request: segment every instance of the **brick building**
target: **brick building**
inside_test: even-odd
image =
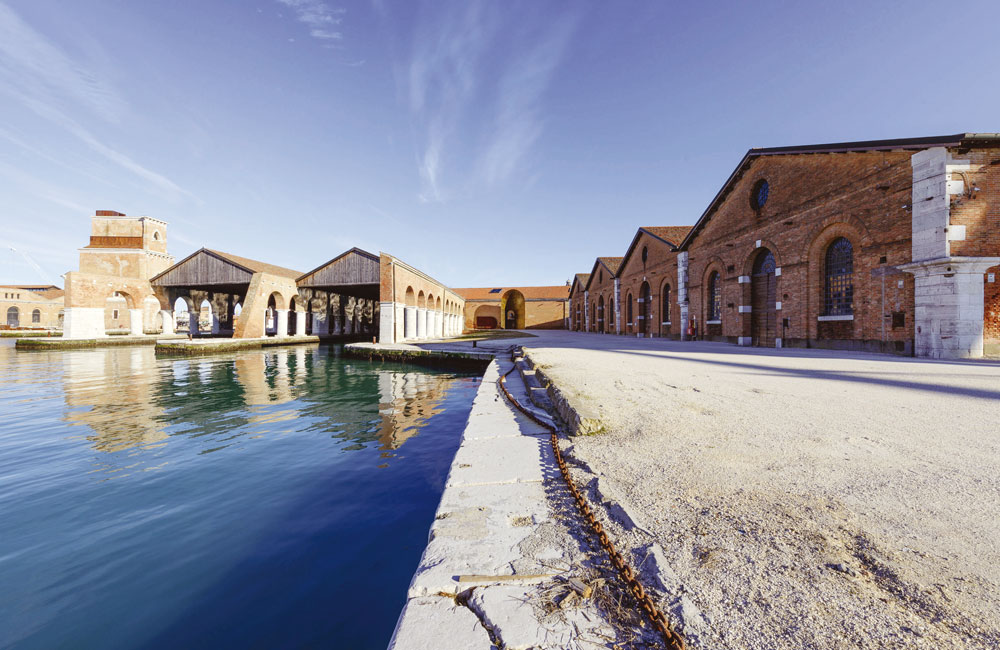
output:
[[[554,286],[471,288],[458,288],[453,290],[464,299],[464,329],[564,329],[568,327],[570,285]]]
[[[949,136],[785,147],[749,150],[694,226],[679,242],[679,233],[641,227],[615,270],[598,259],[584,292],[590,331],[615,331],[623,334],[705,338],[743,345],[816,347],[887,352],[944,358],[979,357],[986,347],[1000,347],[1000,134],[960,134]],[[611,311],[622,320],[597,316]]]
[[[620,289],[617,274],[622,261],[622,257],[598,257],[594,263],[584,293],[587,331],[601,333],[622,333],[620,313],[618,307],[621,303]]]
[[[63,324],[64,291],[55,285],[0,285],[0,312],[2,319],[0,326],[9,329],[61,329]]]
[[[652,336],[667,337],[680,335],[679,311],[676,304],[677,272],[676,262],[678,247],[690,230],[690,226],[639,227],[618,269],[619,292],[623,299],[622,333],[648,337]]]
[[[588,273],[576,273],[572,282],[569,295],[570,307],[570,318],[569,329],[576,331],[587,331],[586,304],[586,287],[590,277]]]

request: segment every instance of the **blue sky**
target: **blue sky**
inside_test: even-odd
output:
[[[1000,130],[1000,44],[993,31],[1000,22],[1000,3],[974,1],[946,7],[938,2],[608,2],[243,0],[147,2],[119,0],[0,0],[0,284],[43,280],[10,246],[30,255],[51,279],[75,267],[94,209],[110,209],[167,220],[170,252],[179,259],[203,245],[306,271],[352,246],[392,253],[452,286],[559,284],[588,269],[597,255],[622,255],[637,226],[693,224],[748,147]]]

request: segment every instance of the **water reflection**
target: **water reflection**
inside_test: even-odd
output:
[[[151,348],[111,348],[49,356],[47,368],[61,364],[67,423],[89,428],[84,436],[98,452],[115,453],[136,449],[154,450],[168,443],[172,435],[210,438],[202,453],[214,452],[246,439],[297,431],[320,431],[358,446],[377,441],[385,451],[396,450],[418,433],[440,409],[454,378],[445,374],[430,374],[395,365],[374,369],[370,364],[324,364],[317,361],[331,351],[313,345],[242,352],[221,358],[157,358]]]

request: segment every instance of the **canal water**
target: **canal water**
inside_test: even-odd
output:
[[[480,380],[479,376],[340,359],[336,347],[300,346],[197,359],[157,358],[149,347],[55,352],[15,352],[9,340],[0,341],[0,648],[386,648],[399,613]]]

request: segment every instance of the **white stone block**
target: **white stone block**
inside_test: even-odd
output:
[[[459,648],[471,650],[492,650],[494,646],[486,630],[471,610],[457,604],[450,598],[434,596],[409,599],[401,614],[397,626],[389,645],[389,650],[424,650],[440,648]]]
[[[105,308],[92,308],[74,307],[65,309],[64,317],[63,334],[63,339],[85,339],[102,338],[107,336],[105,328]]]
[[[739,313],[751,313],[752,309],[752,306],[748,305],[740,305],[738,308]]]

